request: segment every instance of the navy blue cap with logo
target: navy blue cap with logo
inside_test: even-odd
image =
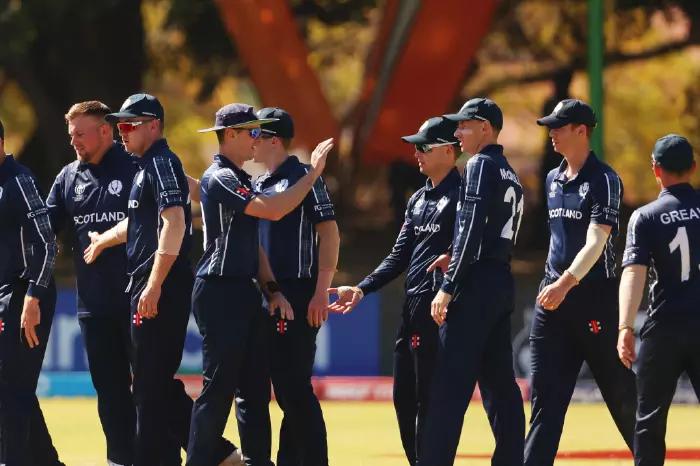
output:
[[[118,112],[106,115],[105,118],[108,122],[114,122],[126,118],[151,117],[164,122],[164,111],[163,107],[157,98],[149,94],[144,93],[140,93],[129,96],[124,102]]]
[[[693,149],[689,142],[685,137],[675,134],[669,134],[658,139],[655,144],[652,154],[654,162],[663,168],[675,172],[682,172],[690,169],[693,165],[694,160]]]
[[[467,101],[457,113],[444,115],[445,118],[457,122],[471,120],[488,121],[494,129],[501,130],[503,126],[503,115],[501,109],[493,100],[486,98],[474,98]]]
[[[263,135],[276,136],[285,139],[293,139],[295,132],[293,119],[290,114],[283,109],[276,107],[267,107],[257,111],[256,114],[259,119],[266,120],[274,120],[262,127],[261,130]]]
[[[460,144],[454,134],[457,127],[457,123],[444,117],[431,117],[422,124],[417,133],[400,138],[405,142],[415,144],[420,152],[425,152],[431,147],[437,147],[445,145],[456,145]]]
[[[594,127],[598,124],[595,113],[591,106],[581,100],[575,99],[566,99],[559,102],[555,107],[551,114],[537,120],[538,125],[555,129],[560,128],[569,124],[582,124],[590,127]]]
[[[208,128],[197,130],[201,133],[221,130],[226,128],[245,129],[251,129],[277,120],[274,118],[266,118],[262,119],[257,116],[253,107],[247,104],[239,103],[232,103],[222,107],[216,112],[215,117],[214,126]]]

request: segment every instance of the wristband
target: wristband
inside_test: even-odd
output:
[[[623,331],[621,330],[629,329],[636,337],[636,333],[634,327],[630,325],[624,324],[622,324],[618,326],[618,332]]]

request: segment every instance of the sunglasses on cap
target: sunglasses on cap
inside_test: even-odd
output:
[[[153,121],[153,119],[149,119],[147,120],[134,121],[124,122],[120,122],[116,124],[117,128],[120,133],[127,134],[136,130],[138,126],[148,122]]]
[[[422,144],[416,144],[415,146],[417,151],[421,153],[427,153],[431,152],[433,148],[457,144],[453,142],[444,142],[444,143]]]

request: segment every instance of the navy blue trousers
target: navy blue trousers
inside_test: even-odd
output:
[[[509,265],[485,261],[472,264],[448,309],[446,321],[439,329],[439,341],[437,361],[431,391],[429,408],[421,443],[421,455],[417,464],[424,466],[451,466],[454,462],[465,414],[478,379],[483,401],[496,442],[492,460],[492,466],[515,466],[522,464],[525,421],[521,394],[514,377],[510,317],[513,309],[514,285]]]
[[[313,390],[311,381],[316,349],[316,337],[319,329],[309,325],[307,319],[308,305],[315,291],[316,279],[291,279],[280,281],[281,290],[292,306],[295,316],[294,320],[286,321],[274,316],[269,324],[272,331],[270,369],[276,399],[284,414],[280,430],[280,438],[277,462],[277,466],[328,466],[327,434],[321,406]]]
[[[96,390],[98,414],[106,440],[107,452],[107,459],[120,465],[131,465],[134,460],[134,440],[136,428],[136,412],[131,390],[131,362],[132,354],[130,330],[130,314],[127,308],[122,314],[79,317],[79,324],[85,345],[92,382]]]
[[[158,305],[159,313],[154,319],[140,319],[136,314],[138,300],[148,280],[147,276],[134,277],[131,290],[132,324],[131,329],[134,354],[133,371],[133,394],[137,415],[137,428],[135,442],[135,457],[134,466],[181,465],[180,449],[188,446],[190,423],[193,401],[186,393],[182,382],[174,377],[181,361],[190,310],[193,277],[187,261],[178,260],[173,266],[164,283]],[[234,446],[219,437],[212,451],[218,463],[235,450]]]
[[[214,277],[196,279],[192,296],[193,311],[203,340],[203,367],[204,385],[201,395],[193,405],[187,462],[188,466],[216,466],[221,459],[216,454],[216,448],[223,432],[235,397],[237,404],[237,418],[242,450],[246,464],[250,466],[271,466],[271,429],[269,415],[270,387],[268,365],[267,318],[263,310],[260,292],[252,280]]]
[[[634,441],[635,466],[660,466],[664,464],[666,448],[665,438],[668,413],[679,377],[685,372],[689,377],[699,401],[700,399],[700,320],[676,322],[657,322],[649,317],[645,323],[641,333],[641,344],[638,356],[638,371],[637,378],[638,400]]]
[[[529,466],[545,466],[552,465],[556,456],[566,414],[580,370],[584,361],[589,365],[615,423],[628,446],[632,448],[636,406],[635,374],[623,365],[618,357],[616,348],[618,331],[618,282],[614,279],[584,280],[572,289],[556,311],[546,311],[536,304],[530,337],[531,359],[531,391],[532,411],[529,431],[526,439],[525,464]],[[546,279],[541,284],[540,289],[554,281]]]
[[[430,315],[431,305],[435,293],[429,293],[415,296],[407,296],[403,308],[401,325],[398,330],[394,349],[393,370],[394,379],[393,400],[402,443],[406,457],[410,465],[415,465],[420,457],[421,441],[430,400],[430,389],[436,362],[439,337],[439,328]]]
[[[34,348],[30,349],[20,328],[20,320],[24,299],[28,286],[28,281],[19,279],[14,282],[0,285],[0,464],[15,466],[62,466],[47,428],[36,394],[38,380],[46,348],[49,338],[55,307],[56,293],[53,281],[46,295],[40,302],[41,320],[36,329],[40,344]]]

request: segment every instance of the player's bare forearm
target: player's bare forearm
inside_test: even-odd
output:
[[[154,265],[148,280],[149,286],[161,286],[171,269],[177,258],[184,237],[186,225],[185,223],[184,210],[181,206],[174,206],[163,210],[161,214],[163,225],[159,235],[158,248],[154,261]]]
[[[633,264],[624,268],[621,276],[619,290],[619,328],[629,327],[632,331],[634,328],[634,322],[643,297],[643,293],[646,279],[647,267],[643,265]]]
[[[331,285],[338,264],[340,239],[338,227],[336,221],[326,221],[316,225],[316,230],[319,237],[319,252],[318,269],[319,271],[316,286],[316,293],[326,294],[327,290]]]
[[[258,255],[259,255],[258,280],[263,289],[267,294],[266,285],[267,283],[276,281],[275,277],[270,264],[268,257],[263,248],[260,245]]]

